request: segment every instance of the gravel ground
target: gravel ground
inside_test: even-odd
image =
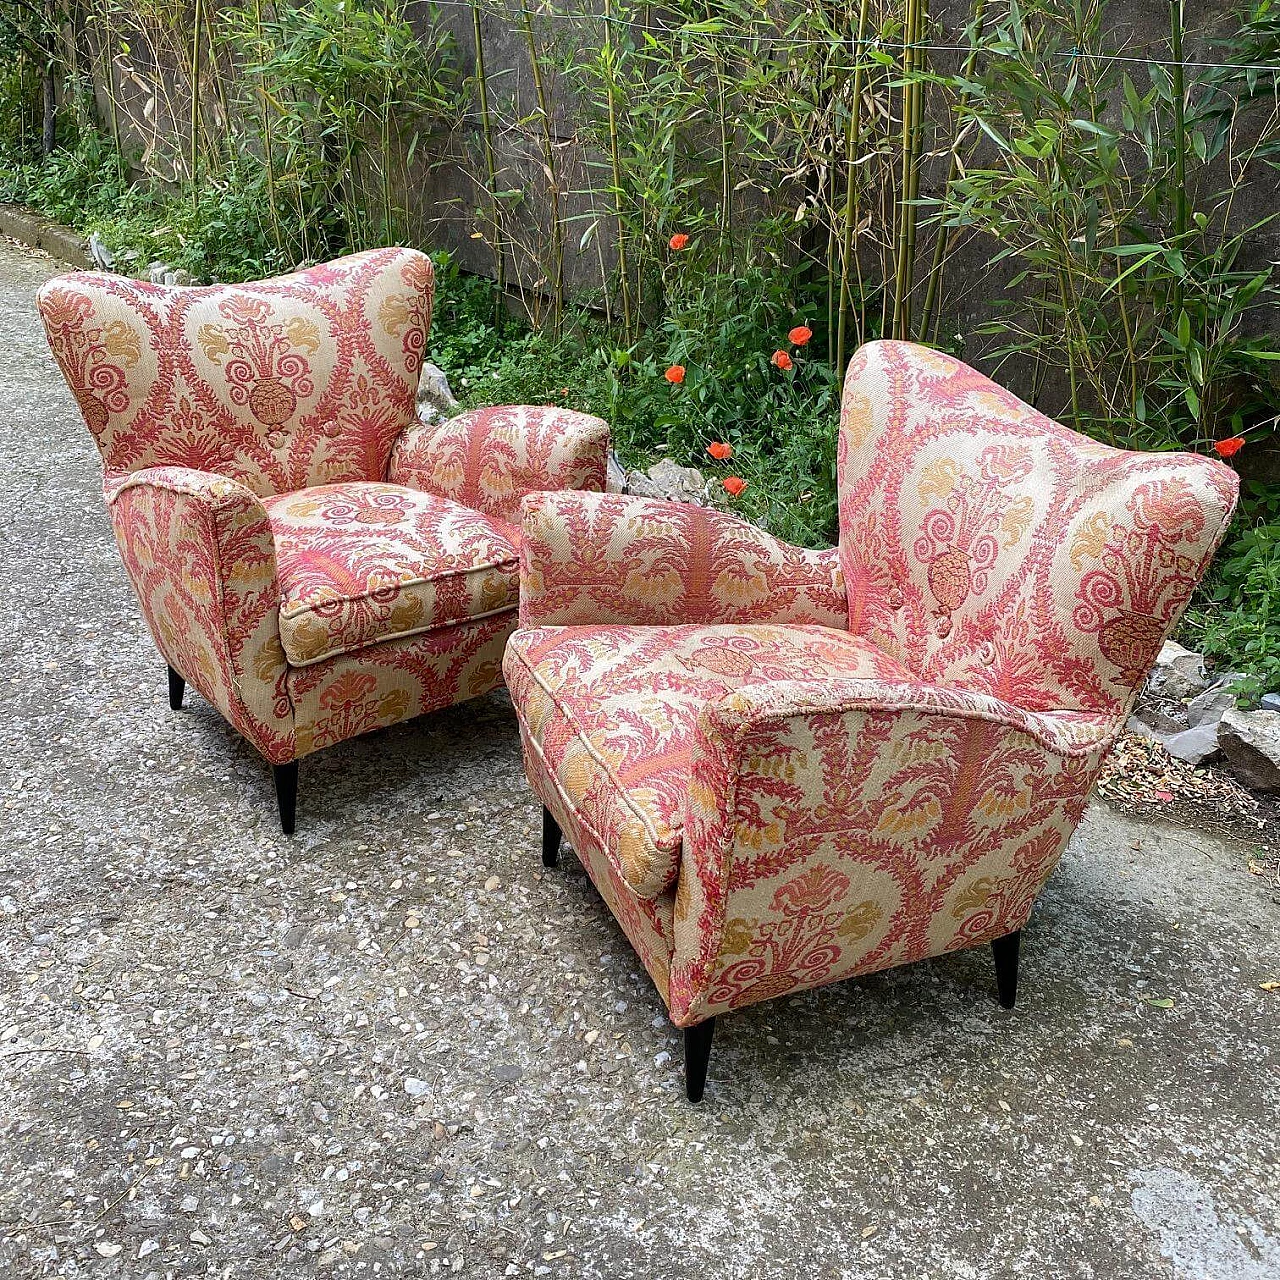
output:
[[[1247,844],[1093,807],[1027,928],[1019,1008],[1008,1015],[994,1003],[990,956],[980,949],[756,1008],[722,1020],[703,1106],[684,1103],[677,1041],[641,968],[572,856],[544,874],[537,853],[537,811],[523,785],[513,715],[502,694],[331,750],[302,763],[298,836],[278,834],[268,768],[195,694],[181,715],[167,711],[163,673],[116,560],[90,442],[42,344],[30,298],[56,263],[0,244],[0,459],[4,669],[0,680],[0,1273],[7,1277],[290,1277],[365,1275],[987,1278],[1022,1276],[1269,1280],[1280,1274],[1280,989],[1280,890]]]

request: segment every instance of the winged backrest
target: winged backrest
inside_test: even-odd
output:
[[[389,248],[362,253],[261,283],[188,288],[159,286],[109,274],[79,273],[51,280],[40,290],[38,304],[51,347],[102,455],[108,480],[149,466],[178,465],[224,474],[263,496],[343,480],[382,480],[393,442],[412,420],[431,313],[433,273],[429,258],[411,249]]]
[[[840,556],[848,593],[850,630],[873,641],[930,683],[989,693],[1026,709],[1124,713],[1208,565],[1234,509],[1239,484],[1232,470],[1213,460],[1189,454],[1125,452],[1106,446],[1055,423],[971,368],[943,354],[907,342],[867,344],[854,355],[844,385],[839,446]]]

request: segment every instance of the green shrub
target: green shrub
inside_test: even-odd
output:
[[[1235,531],[1221,551],[1212,574],[1187,617],[1183,630],[1190,642],[1213,660],[1218,669],[1245,672],[1248,678],[1239,688],[1242,702],[1249,702],[1265,691],[1280,691],[1280,490],[1255,483],[1247,485]]]

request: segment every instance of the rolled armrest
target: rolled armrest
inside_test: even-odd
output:
[[[540,494],[527,499],[523,511],[520,599],[521,625],[773,623],[811,624],[847,628],[847,607],[837,552],[804,550],[787,544],[753,525],[712,509],[655,499],[609,494]]]
[[[984,942],[1021,928],[1077,822],[1119,722],[1113,717],[1074,712],[1025,712],[995,698],[919,684],[850,679],[747,685],[703,710],[695,736],[675,920],[675,953],[671,983],[671,1015],[681,1025],[791,991]]]
[[[288,669],[278,631],[279,593],[273,535],[261,501],[246,487],[221,475],[180,467],[158,467],[106,478],[106,493],[122,558],[152,635],[163,656],[270,759],[278,763],[293,759],[293,715],[285,681]]]
[[[572,410],[547,406],[504,406],[467,411],[443,424],[414,423],[402,435],[392,451],[386,480],[451,499],[510,524],[518,523],[521,499],[527,494],[548,490],[604,490],[609,450],[609,430],[604,420]]]

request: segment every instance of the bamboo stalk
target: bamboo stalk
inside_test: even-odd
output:
[[[924,0],[907,0],[904,28],[901,155],[896,235],[897,245],[893,293],[892,332],[896,338],[904,339],[910,335],[911,285],[914,268],[916,209],[912,202],[918,192],[920,125],[919,117],[922,103],[922,87],[915,74],[922,60],[919,48],[923,26]]]
[[[606,85],[611,173],[615,214],[617,255],[623,316],[624,339],[628,346],[635,341],[630,299],[629,268],[627,257],[626,231],[622,209],[622,185],[615,77],[615,48],[613,43],[612,0],[604,0],[605,29],[603,50],[607,74]]]
[[[552,336],[559,336],[563,307],[564,231],[561,214],[559,184],[556,176],[551,111],[538,48],[533,33],[527,0],[522,0],[521,9],[523,28],[529,51],[540,117],[542,150],[551,208],[552,258]]]
[[[1170,0],[1171,51],[1173,62],[1171,70],[1174,118],[1173,140],[1174,144],[1175,232],[1179,249],[1183,248],[1189,224],[1189,209],[1186,184],[1185,92],[1183,60],[1183,0]],[[1173,302],[1173,316],[1175,325],[1182,310],[1183,296],[1181,277],[1175,274]]]
[[[869,18],[870,0],[861,0],[854,49],[854,68],[851,99],[846,127],[845,163],[846,167],[846,185],[841,244],[840,279],[835,358],[835,371],[842,378],[846,363],[847,335],[846,327],[850,301],[849,275],[854,252],[854,234],[858,213],[857,190],[857,152],[861,137],[861,108],[865,74],[865,63],[862,54]],[[857,336],[860,344],[866,325],[859,323]]]
[[[475,49],[477,88],[481,119],[482,144],[484,153],[487,192],[489,196],[493,234],[492,247],[495,259],[495,275],[494,314],[495,326],[502,318],[503,299],[506,289],[505,264],[505,249],[497,186],[497,173],[485,59],[480,0],[472,0],[473,34]]]
[[[278,251],[284,250],[276,200],[274,155],[267,106],[267,97],[263,85],[259,83],[258,94],[261,113],[265,168],[264,174],[267,194],[268,210],[272,231],[272,236]],[[260,66],[265,42],[262,15],[262,0],[254,0],[255,10],[255,33],[258,44],[258,58]]]
[[[945,254],[952,239],[941,219],[945,215],[946,201],[958,177],[959,163],[959,141],[958,136],[951,145],[947,176],[943,188],[943,204],[935,239],[933,257],[930,267],[918,334],[921,342],[930,341],[937,343],[942,311],[934,312],[939,302],[945,266]],[[971,96],[967,83],[972,80],[985,28],[985,13],[987,0],[976,0],[971,25],[972,43],[963,66],[962,74],[967,84],[961,92],[954,119],[957,123]]]
[[[190,116],[190,152],[189,171],[192,187],[192,213],[199,213],[199,150],[201,121],[199,87],[201,66],[200,41],[204,16],[203,0],[194,0],[191,58],[191,93]]]

